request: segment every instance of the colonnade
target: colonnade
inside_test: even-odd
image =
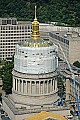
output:
[[[51,79],[52,80],[47,79],[49,80],[25,80],[21,79],[13,78],[13,90],[19,92],[17,93],[27,94],[34,95],[47,94],[51,92],[56,92],[57,88],[57,80]]]

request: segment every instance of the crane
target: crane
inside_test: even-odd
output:
[[[66,62],[71,73],[72,81],[73,79],[74,88],[74,92],[76,100],[78,111],[78,119],[80,120],[80,107],[79,103],[78,94],[76,90],[76,81],[74,73],[71,67],[69,62],[68,61],[62,48],[60,44],[58,42],[57,44],[59,47],[61,51]]]

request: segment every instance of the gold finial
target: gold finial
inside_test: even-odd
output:
[[[33,20],[37,20],[36,15],[36,5],[35,7],[35,19]]]
[[[39,25],[39,22],[37,21],[36,14],[36,5],[35,8],[35,18],[33,22],[32,23],[32,31],[31,36],[32,40],[40,40]]]

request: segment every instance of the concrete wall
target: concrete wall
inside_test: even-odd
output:
[[[59,26],[55,26],[52,24],[46,24],[40,23],[40,31],[45,31],[43,32],[47,31],[45,32],[58,31],[75,31],[80,33],[80,28],[78,27],[69,27]]]
[[[51,112],[55,114],[55,113],[61,115],[65,116],[70,114],[70,110],[69,109],[65,109],[61,108],[60,107],[55,109],[56,108],[51,108],[51,111],[50,108],[46,108],[46,110],[35,111],[37,110],[35,109],[34,108],[34,112],[30,113],[32,112],[25,113],[24,115],[24,113],[20,114],[16,115],[18,114],[14,114],[4,101],[3,102],[3,106],[6,113],[7,111],[7,113],[11,120],[24,120],[29,117],[38,113],[39,112],[44,111]],[[20,112],[19,111],[19,113],[20,113]]]
[[[70,40],[69,45],[69,59],[70,63],[72,63],[78,60],[80,60],[80,40]]]

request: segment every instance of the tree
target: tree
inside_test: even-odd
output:
[[[75,66],[79,68],[80,68],[80,62],[78,61],[76,61],[72,64]]]
[[[61,76],[60,75],[57,77],[57,81],[58,91],[59,98],[60,96],[62,98],[65,93],[65,89],[64,82]]]
[[[51,21],[49,22],[54,21],[56,22],[68,24],[68,26],[80,26],[80,0],[37,0],[39,1],[35,0],[12,0],[14,1],[10,0],[0,0],[0,16],[3,17],[15,17],[19,19],[20,20],[32,20],[30,21],[34,20],[32,19],[34,14],[34,10],[32,9],[36,3],[37,7],[37,12],[39,19],[40,22],[46,22]]]
[[[6,60],[6,62],[2,68],[1,71],[2,76],[1,74],[3,85],[3,89],[5,90],[6,94],[10,94],[12,91],[12,73],[13,65],[13,61],[7,62]]]

